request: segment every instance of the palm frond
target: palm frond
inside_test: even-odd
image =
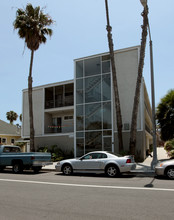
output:
[[[28,48],[32,50],[37,50],[39,47],[39,45],[46,42],[46,35],[51,36],[53,32],[52,29],[48,28],[47,27],[54,23],[54,22],[48,14],[44,14],[42,9],[40,9],[40,6],[34,8],[31,4],[27,4],[26,8],[24,9],[18,9],[16,13],[16,18],[13,24],[14,28],[14,29],[18,29],[18,33],[19,37],[25,39],[25,42]]]

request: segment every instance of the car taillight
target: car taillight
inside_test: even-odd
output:
[[[131,159],[127,159],[126,163],[131,163]]]
[[[33,156],[31,156],[31,160],[34,160],[36,158]]]

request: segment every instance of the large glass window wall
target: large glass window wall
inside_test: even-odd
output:
[[[75,144],[76,150],[76,156],[80,156],[88,152],[96,150],[103,150],[112,151],[112,118],[111,85],[111,71],[110,56],[100,56],[98,57],[92,58],[76,61],[75,85],[76,91],[75,97],[76,97],[75,109],[76,122],[76,126],[75,130],[76,134]]]

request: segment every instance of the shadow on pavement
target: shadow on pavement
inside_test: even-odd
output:
[[[16,174],[14,173],[13,172],[11,169],[5,169],[2,171],[0,171],[0,175],[1,173],[6,174],[23,175],[37,175],[45,173],[49,173],[47,171],[43,171],[41,170],[40,172],[36,173],[35,174],[33,170],[23,170],[23,172],[21,173]]]

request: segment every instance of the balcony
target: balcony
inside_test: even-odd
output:
[[[74,99],[73,95],[69,95],[71,96],[66,96],[63,98],[64,97],[59,97],[59,99],[51,100],[45,100],[45,109],[56,108],[62,107],[73,106],[74,104]]]
[[[71,83],[69,84],[67,84],[53,87],[45,88],[45,109],[56,108],[62,107],[73,106],[74,104],[74,97],[73,93],[74,89],[74,85]]]
[[[47,125],[49,126],[45,127],[45,134],[57,134],[70,133],[74,132],[74,127],[73,125],[69,126],[63,125],[65,126],[59,126],[51,125]]]

